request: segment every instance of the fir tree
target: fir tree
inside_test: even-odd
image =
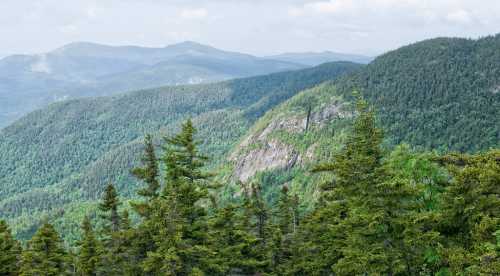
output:
[[[214,267],[218,271],[213,271],[209,274],[216,274],[227,275],[236,274],[253,275],[263,271],[268,262],[258,260],[260,252],[257,251],[258,240],[254,235],[246,230],[244,221],[236,206],[231,204],[218,210],[212,219],[210,225],[210,235],[212,238],[211,242],[213,250],[216,254]]]
[[[100,217],[103,221],[103,227],[101,231],[102,251],[100,254],[102,258],[102,264],[99,268],[99,274],[114,275],[123,275],[125,266],[125,260],[121,254],[119,254],[121,249],[121,235],[120,228],[122,224],[122,220],[119,213],[118,208],[121,203],[119,199],[114,185],[110,183],[107,186],[105,190],[99,206],[100,213]]]
[[[105,221],[104,232],[108,235],[119,230],[120,224],[120,217],[118,212],[118,208],[120,204],[116,190],[113,184],[109,183],[107,186],[103,195],[103,197],[99,205],[99,209],[101,213],[100,217]]]
[[[452,273],[466,272],[475,275],[493,275],[500,270],[500,249],[499,245],[500,221],[500,150],[493,150],[484,154],[472,156],[464,155],[446,156],[440,159],[449,164],[448,168],[453,178],[443,195],[442,202],[442,224],[439,231],[445,236],[445,247],[440,250],[445,262]]]
[[[21,253],[21,247],[18,241],[15,240],[6,222],[2,220],[0,220],[0,275],[18,275],[19,271],[19,264]]]
[[[81,226],[82,232],[82,237],[78,244],[79,248],[76,264],[78,274],[88,276],[97,275],[98,269],[101,262],[100,253],[101,251],[100,246],[93,230],[90,219],[86,216],[83,221]]]
[[[158,159],[157,159],[151,135],[146,135],[144,143],[144,154],[142,158],[142,162],[143,166],[132,169],[132,174],[139,180],[145,183],[146,187],[142,188],[137,191],[137,194],[145,198],[145,202],[136,203],[136,202],[132,203],[132,206],[137,213],[143,217],[147,217],[150,212],[150,204],[152,200],[158,197],[159,193],[160,184],[158,180],[159,176]]]
[[[23,251],[22,256],[20,275],[49,275],[69,275],[70,270],[69,257],[63,247],[62,242],[58,234],[51,224],[45,222],[38,230],[28,243],[27,248]]]
[[[208,200],[208,189],[212,187],[209,182],[211,175],[202,171],[207,158],[199,153],[197,147],[198,143],[193,139],[196,131],[189,119],[182,126],[181,132],[170,138],[166,138],[165,153],[162,161],[166,170],[165,175],[165,186],[159,198],[153,202],[151,218],[145,221],[146,228],[152,233],[155,246],[155,251],[148,252],[148,256],[144,262],[144,269],[148,272],[169,275],[186,275],[201,271],[210,270],[208,260],[214,255],[207,246],[207,213],[205,208],[199,204]]]

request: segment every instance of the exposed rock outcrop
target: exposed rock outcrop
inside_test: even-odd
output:
[[[314,158],[314,152],[317,144],[312,145],[302,154],[292,146],[272,137],[272,133],[279,131],[285,131],[293,135],[301,134],[306,131],[307,117],[306,113],[300,115],[278,116],[270,121],[264,128],[249,135],[241,143],[236,151],[230,157],[235,164],[233,173],[233,177],[243,182],[245,182],[258,172],[274,169],[287,169],[291,168],[297,164],[303,165]],[[350,113],[345,111],[343,107],[343,103],[334,102],[316,111],[309,115],[309,129],[312,125],[315,127],[321,127],[329,121],[335,118],[340,118],[351,117]]]

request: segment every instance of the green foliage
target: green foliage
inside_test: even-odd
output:
[[[321,185],[320,198],[311,211],[301,211],[298,195],[291,193],[287,185],[297,174],[261,174],[262,183],[256,182],[242,186],[244,192],[231,204],[213,196],[211,190],[219,187],[205,170],[207,158],[198,149],[195,130],[191,121],[186,121],[178,134],[164,139],[162,159],[150,158],[151,163],[133,171],[145,172],[152,168],[161,168],[161,172],[144,184],[155,183],[162,193],[147,193],[142,202],[149,212],[137,211],[140,219],[136,225],[131,223],[127,210],[119,211],[120,200],[113,185],[108,185],[99,204],[101,231],[94,232],[89,216],[85,217],[82,224],[82,234],[74,259],[71,249],[64,246],[53,226],[47,223],[40,227],[23,251],[19,264],[20,247],[5,223],[0,222],[0,248],[6,252],[0,258],[6,275],[333,275],[495,275],[500,268],[500,150],[493,150],[475,155],[457,154],[417,153],[402,145],[389,152],[382,149],[382,131],[376,126],[375,113],[360,99],[353,128],[341,150],[332,147],[333,160],[318,164],[314,171],[334,175]],[[264,182],[267,186],[275,184],[280,190],[274,205],[269,205],[265,200]],[[146,140],[144,157],[151,156],[155,148]],[[137,193],[143,194],[145,188],[140,188]],[[266,191],[270,195],[276,188]]]
[[[136,197],[137,183],[130,173],[130,168],[140,164],[139,156],[142,149],[142,138],[147,132],[152,134],[152,143],[159,143],[160,137],[177,130],[183,120],[190,118],[199,126],[198,137],[203,137],[202,152],[212,154],[214,158],[209,165],[214,166],[224,160],[225,155],[257,118],[270,109],[301,91],[358,69],[359,65],[348,63],[332,63],[309,69],[202,85],[166,87],[133,92],[117,96],[74,100],[56,103],[40,111],[35,111],[12,125],[0,131],[0,181],[2,188],[0,192],[0,216],[12,223],[13,231],[28,239],[39,225],[42,217],[56,218],[77,202],[96,202],[109,182],[116,183],[118,193],[128,199]],[[67,214],[68,224],[59,226],[66,234],[70,231],[77,234],[78,224],[68,222],[75,219]]]
[[[394,145],[405,143],[425,149],[434,149],[442,151],[476,152],[500,146],[500,101],[499,84],[500,34],[475,40],[453,38],[437,38],[413,44],[387,53],[379,57],[357,73],[335,83],[336,87],[346,96],[350,95],[353,89],[360,90],[367,101],[373,105],[378,114],[381,124],[387,132],[387,137]]]
[[[199,204],[204,200],[208,199],[208,190],[211,186],[209,180],[211,175],[202,171],[207,158],[199,153],[197,147],[198,143],[194,140],[195,130],[192,123],[189,119],[183,125],[180,133],[170,138],[165,138],[164,154],[162,161],[166,170],[163,190],[160,197],[152,199],[152,209],[151,216],[144,221],[145,226],[152,235],[154,243],[154,249],[148,253],[143,263],[144,270],[153,274],[172,275],[191,275],[201,271],[213,269],[209,261],[214,253],[206,246],[208,238],[207,233],[207,211]]]
[[[0,275],[8,275],[6,276],[14,275],[18,275],[19,269],[19,263],[22,249],[20,243],[14,239],[10,230],[8,226],[5,221],[0,220]]]
[[[82,223],[82,237],[78,244],[79,250],[76,260],[76,267],[78,275],[87,276],[97,275],[98,270],[101,263],[101,258],[99,253],[103,251],[102,250],[94,232],[89,218],[86,216]]]
[[[69,257],[63,247],[62,241],[57,233],[51,224],[45,222],[28,243],[27,248],[23,251],[22,256],[20,272],[20,275],[69,275],[71,266]]]

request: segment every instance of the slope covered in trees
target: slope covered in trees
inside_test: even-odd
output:
[[[232,152],[225,176],[232,180],[225,193],[228,197],[240,191],[238,181],[249,183],[256,180],[262,183],[265,196],[270,200],[277,200],[281,184],[287,183],[290,189],[300,195],[304,202],[313,202],[318,196],[318,185],[322,176],[309,173],[312,165],[319,159],[331,158],[332,149],[339,149],[345,138],[353,112],[352,103],[353,97],[352,90],[358,90],[372,104],[379,117],[380,125],[385,128],[385,144],[394,145],[404,143],[421,150],[476,152],[500,147],[500,93],[496,91],[500,77],[500,36],[474,40],[440,38],[417,43],[382,55],[361,70],[337,80],[300,93],[263,116],[250,130]]]
[[[134,195],[135,186],[130,180],[129,168],[137,162],[143,135],[150,132],[157,138],[177,128],[181,120],[191,117],[200,128],[199,135],[205,137],[203,150],[215,156],[215,162],[224,155],[254,121],[267,111],[302,90],[358,69],[359,65],[348,63],[332,63],[309,69],[204,85],[169,87],[140,91],[112,97],[74,100],[54,104],[42,110],[34,112],[0,131],[0,167],[0,217],[16,219],[15,229],[31,229],[47,213],[60,215],[72,209],[64,204],[73,204],[74,209],[80,209],[82,201],[96,199],[109,181],[117,182],[119,192],[128,197]]]
[[[500,34],[476,40],[453,38],[439,38],[425,41],[404,47],[388,53],[377,58],[359,73],[339,81],[336,85],[343,94],[348,95],[354,89],[360,90],[366,98],[377,110],[388,137],[396,144],[403,142],[429,149],[465,151],[477,151],[499,146],[500,140]]]
[[[100,200],[98,218],[84,217],[80,237],[74,249],[64,247],[58,234],[50,223],[45,222],[23,249],[15,241],[5,223],[0,221],[0,246],[6,249],[1,259],[3,272],[12,275],[301,275],[493,275],[500,271],[500,152],[496,150],[474,155],[456,154],[416,153],[403,146],[391,151],[384,150],[382,129],[378,128],[374,114],[365,101],[358,99],[352,127],[341,150],[335,150],[332,159],[318,162],[312,171],[332,175],[331,180],[323,183],[319,199],[310,212],[301,210],[299,199],[284,186],[276,203],[270,206],[263,198],[260,183],[255,183],[232,202],[221,202],[214,194],[220,186],[206,167],[207,158],[199,151],[195,137],[196,130],[191,121],[185,121],[177,134],[165,138],[160,156],[152,149],[151,140],[147,137],[141,166],[132,170],[142,185],[139,194],[141,198],[130,205],[139,218],[137,225],[132,225],[113,184],[108,185]],[[98,222],[95,228],[90,221]]]

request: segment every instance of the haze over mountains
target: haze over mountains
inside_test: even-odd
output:
[[[357,61],[359,57],[346,55],[333,56],[329,54],[290,54],[275,57],[277,59],[256,57],[251,55],[225,51],[193,42],[189,41],[160,48],[151,48],[132,46],[110,46],[84,42],[72,43],[45,54],[31,55],[15,55],[6,57],[0,60],[0,129],[28,112],[43,107],[52,102],[73,98],[93,96],[104,96],[132,90],[143,89],[167,85],[195,84],[212,82],[236,78],[267,74],[280,71],[295,70],[335,60]]]
[[[339,53],[328,51],[322,52],[316,52],[294,53],[287,53],[271,56],[266,57],[270,59],[295,63],[305,65],[311,66],[315,66],[326,62],[345,61],[349,61],[362,64],[366,64],[373,60],[373,58],[368,56],[349,54]]]

